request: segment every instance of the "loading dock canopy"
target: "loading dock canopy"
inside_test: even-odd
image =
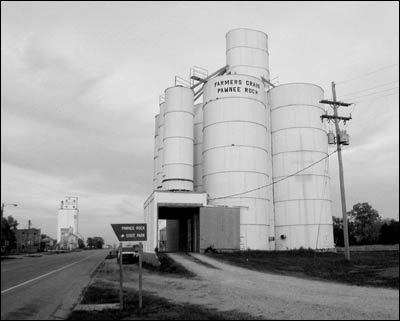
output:
[[[186,216],[191,216],[199,213],[199,210],[200,206],[194,207],[196,206],[189,206],[185,204],[185,207],[179,206],[181,207],[170,206],[172,205],[166,206],[159,206],[158,209],[158,219],[166,220],[179,219]]]

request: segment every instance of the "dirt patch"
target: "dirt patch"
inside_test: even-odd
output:
[[[200,264],[206,267],[213,269],[218,269],[217,267],[213,266],[213,265],[206,262],[200,260],[195,257],[194,257],[189,254],[187,254],[187,258],[190,260],[194,261],[195,263]]]

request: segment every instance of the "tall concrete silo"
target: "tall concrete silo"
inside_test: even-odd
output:
[[[228,72],[235,74],[239,74],[250,75],[258,78],[263,77],[269,81],[269,65],[268,42],[268,36],[264,32],[243,28],[237,28],[229,31],[226,35],[226,59],[228,67]]]
[[[323,99],[323,88],[312,84],[294,83],[277,86],[270,90],[271,108],[273,171],[273,180],[278,181],[287,178],[274,185],[274,197],[276,244],[276,249],[281,250],[301,248],[324,249],[333,248],[333,235],[328,166],[328,158],[295,175],[290,176],[328,155],[327,135],[324,122],[322,123],[320,117],[325,111],[319,101]]]
[[[164,102],[159,105],[160,109],[158,121],[158,148],[157,169],[157,189],[159,190],[163,188],[162,177],[163,179],[163,170],[162,165],[163,167],[164,151],[164,144],[163,140],[164,136],[164,118],[165,102]]]
[[[158,157],[159,137],[158,129],[159,123],[159,115],[158,113],[155,117],[155,127],[154,146],[154,155],[153,160],[154,158],[153,165],[154,170],[153,173],[153,190],[156,190],[158,186],[157,176],[158,166]]]
[[[203,104],[199,103],[194,106],[194,191],[199,192],[203,191],[202,171],[203,165],[203,154],[202,156],[203,150]]]
[[[194,124],[193,120],[194,116],[193,108],[194,98],[193,90],[189,88],[181,86],[176,86],[165,89],[165,96],[164,126],[163,149],[163,175],[162,182],[164,190],[172,190],[193,191],[193,128]]]
[[[269,180],[268,185],[269,185],[266,190],[266,196],[270,201],[268,204],[269,221],[270,229],[269,238],[270,250],[275,250],[275,221],[274,204],[273,200],[274,198],[273,193],[274,187],[272,183],[273,178],[272,159],[272,146],[271,123],[271,107],[270,96],[267,92],[266,97],[266,128],[267,126],[266,135],[266,139],[267,161],[267,172]]]
[[[251,192],[246,192],[268,184],[270,180],[267,172],[266,127],[266,97],[265,88],[261,80],[255,77],[246,75],[223,75],[210,80],[204,85],[203,108],[203,181],[204,187],[209,196],[209,203],[213,205],[236,206],[241,206],[240,225],[241,248],[268,250],[269,246],[268,238],[269,234],[268,204],[271,200],[267,199],[266,187],[260,188]]]

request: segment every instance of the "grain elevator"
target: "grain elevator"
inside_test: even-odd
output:
[[[319,101],[323,99],[323,89],[315,84],[299,83],[273,85],[270,80],[268,38],[264,32],[242,28],[229,31],[226,35],[226,65],[210,75],[201,68],[195,67],[191,70],[190,81],[175,81],[175,86],[167,88],[159,104],[159,112],[155,117],[153,191],[144,204],[144,217],[148,227],[148,239],[144,244],[145,251],[153,253],[155,249],[169,251],[203,251],[209,247],[221,250],[286,250],[302,248],[321,249],[330,249],[334,247],[329,184],[328,159],[311,166],[328,154],[327,130],[319,117],[326,111]]]
[[[63,249],[68,249],[70,250],[79,247],[78,239],[83,239],[83,237],[79,234],[78,230],[79,216],[78,201],[78,197],[66,196],[60,203],[60,208],[58,212],[57,237],[57,242],[58,248]]]

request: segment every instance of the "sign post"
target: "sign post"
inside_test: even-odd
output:
[[[141,312],[142,306],[142,260],[143,250],[143,246],[142,242],[139,242],[139,309]]]
[[[120,269],[120,292],[119,296],[120,300],[120,312],[122,312],[123,308],[123,275],[122,258],[122,250],[123,246],[121,241],[120,244],[120,253],[119,251],[120,257],[119,261]]]
[[[143,224],[111,224],[112,227],[117,237],[120,242],[120,258],[119,262],[120,266],[120,311],[124,310],[123,309],[123,281],[122,258],[122,248],[123,250],[122,242],[127,241],[140,241],[139,244],[139,309],[141,312],[142,306],[142,265],[143,249],[143,245],[141,241],[147,241],[147,224]]]

